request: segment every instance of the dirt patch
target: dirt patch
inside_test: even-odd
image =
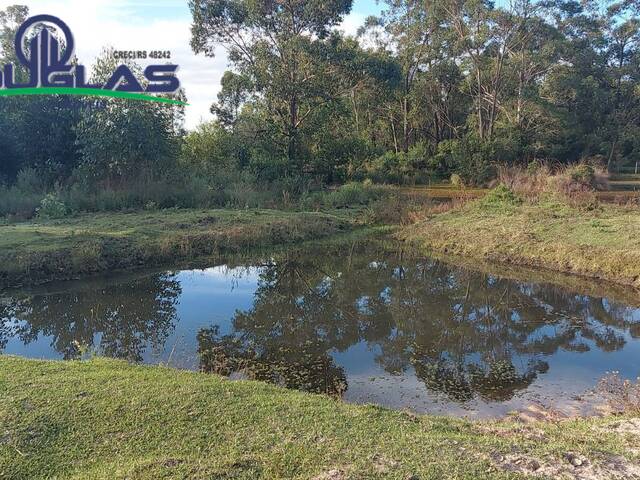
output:
[[[633,419],[628,419],[614,422],[603,427],[606,432],[614,432],[624,434],[628,434],[638,436],[640,437],[640,418],[631,418]]]
[[[170,458],[163,461],[162,464],[165,467],[172,468],[184,463],[184,460],[180,459],[179,459]]]
[[[317,476],[312,478],[311,480],[347,480],[348,477],[346,471],[342,469],[332,469]]]
[[[398,466],[398,462],[396,460],[390,459],[382,455],[376,454],[371,458],[372,464],[377,473],[387,473]]]
[[[513,438],[514,436],[521,437],[527,440],[538,442],[542,442],[548,440],[544,431],[529,424],[525,425],[512,426],[494,425],[480,425],[474,426],[474,430],[484,434],[489,434],[504,438]]]
[[[496,452],[491,455],[491,460],[494,466],[500,470],[516,473],[528,476],[582,480],[595,480],[640,479],[640,465],[633,463],[622,457],[612,456],[594,462],[582,455],[568,451],[561,459],[548,458],[543,460],[522,454],[503,454]]]

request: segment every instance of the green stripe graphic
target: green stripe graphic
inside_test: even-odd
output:
[[[132,100],[157,102],[178,105],[189,105],[182,101],[145,94],[129,92],[107,90],[95,88],[50,87],[37,87],[32,88],[0,89],[0,96],[44,95],[58,94],[63,95],[94,96],[121,98]]]

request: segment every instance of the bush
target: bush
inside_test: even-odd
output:
[[[41,202],[43,195],[39,193],[26,193],[21,191],[16,187],[4,187],[0,186],[0,216],[7,217],[11,216],[19,220],[32,218]]]
[[[379,199],[384,195],[384,191],[381,187],[369,186],[358,183],[349,183],[342,186],[338,189],[329,193],[327,200],[328,206],[335,208],[343,208],[360,205],[366,205],[375,200]]]
[[[438,164],[446,166],[449,171],[454,172],[459,175],[465,185],[483,185],[496,175],[493,163],[495,156],[494,146],[489,142],[482,142],[473,137],[466,137],[462,139],[444,140],[438,146],[438,150],[434,159]]]
[[[304,210],[317,210],[323,208],[343,208],[355,206],[366,206],[377,200],[387,197],[387,190],[383,187],[374,185],[370,183],[357,183],[353,182],[344,185],[333,191],[326,191],[306,192],[300,197],[299,204],[300,208]]]
[[[551,173],[550,169],[547,165],[534,161],[527,165],[526,169],[518,166],[512,167],[501,167],[498,171],[498,181],[517,194],[532,200],[537,199],[539,195],[546,191]]]
[[[429,163],[429,151],[426,145],[422,143],[418,143],[410,148],[408,152],[387,152],[371,160],[364,162],[359,172],[357,173],[356,178],[367,179],[377,183],[413,184],[420,183],[425,183],[435,174]]]
[[[565,174],[569,176],[574,182],[581,184],[585,186],[595,188],[595,170],[592,166],[585,164],[580,164],[571,166],[566,169]]]
[[[511,190],[505,184],[501,184],[487,193],[479,202],[480,206],[485,209],[496,210],[515,207],[522,204],[522,199]]]
[[[39,194],[41,195],[45,192],[46,188],[45,182],[42,175],[36,169],[29,167],[18,172],[15,186],[17,190],[25,194]]]
[[[604,173],[590,165],[584,163],[555,168],[540,162],[531,162],[526,168],[518,167],[503,167],[499,169],[499,181],[517,194],[531,200],[536,200],[543,194],[559,195],[563,201],[579,206],[592,206],[597,202],[595,192],[606,184],[606,177]]]
[[[53,193],[48,193],[42,200],[40,206],[36,211],[38,218],[56,219],[65,217],[68,212],[66,205],[60,200],[57,194]]]
[[[452,186],[461,188],[464,187],[464,183],[462,179],[458,174],[455,173],[451,175],[450,179],[450,183]]]
[[[546,190],[551,193],[558,194],[574,202],[591,205],[596,203],[595,195],[595,191],[602,188],[605,183],[604,175],[593,167],[586,164],[571,165],[557,172],[548,179]]]

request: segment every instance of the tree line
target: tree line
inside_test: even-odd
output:
[[[613,171],[639,162],[640,1],[513,0],[499,6],[488,0],[385,0],[381,15],[368,17],[355,36],[346,36],[338,28],[352,7],[352,0],[189,0],[192,22],[191,48],[197,53],[212,56],[225,49],[230,67],[221,79],[221,88],[211,108],[216,118],[187,133],[182,126],[183,111],[179,107],[123,100],[63,97],[3,98],[0,104],[0,176],[5,185],[15,185],[22,173],[22,183],[37,181],[66,188],[71,184],[122,190],[135,181],[171,176],[173,183],[196,179],[208,193],[230,185],[278,185],[277,190],[299,191],[322,185],[365,180],[382,183],[415,183],[448,178],[454,173],[471,185],[490,181],[498,165],[527,165],[533,162],[569,163],[583,161],[604,165]],[[27,7],[13,5],[0,12],[0,63],[14,62],[13,40],[16,29],[28,15]],[[92,72],[94,80],[114,68],[114,58],[106,49]]]
[[[251,158],[270,164],[274,157],[284,161],[291,170],[323,176],[326,181],[368,177],[378,181],[399,181],[460,173],[468,182],[481,182],[490,177],[496,164],[525,164],[537,160],[566,163],[589,159],[613,168],[637,162],[639,1],[613,1],[512,0],[505,8],[483,0],[386,0],[381,16],[368,18],[355,38],[342,35],[334,29],[351,9],[351,1],[307,2],[300,0],[261,2],[226,0],[191,0],[194,51],[212,55],[220,45],[227,49],[232,69],[224,75],[217,103],[212,107],[222,126],[235,136],[260,140],[251,144]]]

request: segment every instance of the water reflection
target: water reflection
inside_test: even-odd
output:
[[[546,358],[560,350],[588,352],[593,348],[608,351],[623,349],[626,331],[637,337],[637,320],[632,317],[636,309],[611,303],[604,299],[571,293],[550,285],[524,284],[454,267],[432,260],[409,260],[397,252],[352,250],[349,255],[290,256],[265,266],[261,272],[252,310],[236,312],[232,322],[233,332],[221,337],[215,328],[202,331],[198,338],[202,370],[228,373],[241,370],[253,377],[312,391],[346,392],[342,373],[330,361],[330,352],[344,352],[357,343],[365,342],[369,350],[377,352],[374,360],[389,374],[402,375],[411,369],[429,390],[443,393],[453,400],[464,403],[478,396],[487,401],[506,401],[525,388],[549,368]],[[278,374],[264,368],[265,363],[278,366]],[[288,377],[305,377],[306,382],[297,383]],[[314,369],[312,365],[326,366]]]
[[[515,281],[407,254],[401,248],[375,243],[354,243],[346,246],[328,247],[276,255],[275,258],[200,271],[157,273],[78,285],[60,284],[57,291],[15,292],[0,298],[0,349],[29,356],[76,358],[88,347],[106,355],[134,361],[170,361],[179,338],[199,369],[220,374],[253,378],[311,392],[341,396],[350,401],[371,401],[394,407],[426,411],[454,411],[459,407],[505,411],[538,395],[568,396],[596,381],[605,371],[616,369],[633,378],[640,372],[640,311],[626,302],[580,293],[549,284]],[[158,352],[152,360],[148,351]]]
[[[198,338],[201,367],[203,371],[229,376],[240,373],[251,379],[265,381],[289,388],[340,397],[347,390],[347,379],[344,370],[336,365],[326,350],[326,346],[319,342],[293,346],[284,344],[267,347],[262,346],[258,347],[250,342],[245,342],[239,337],[235,335],[220,336],[218,326],[199,331]]]
[[[103,355],[139,362],[146,348],[161,348],[174,327],[176,320],[176,304],[182,292],[180,284],[173,274],[159,274],[136,279],[123,284],[114,284],[104,288],[91,288],[48,295],[36,295],[18,296],[5,302],[0,307],[0,318],[4,319],[0,325],[0,348],[5,348],[10,338],[16,338],[26,345],[33,343],[41,336],[50,337],[53,348],[65,359],[77,359],[86,351],[96,351]]]

